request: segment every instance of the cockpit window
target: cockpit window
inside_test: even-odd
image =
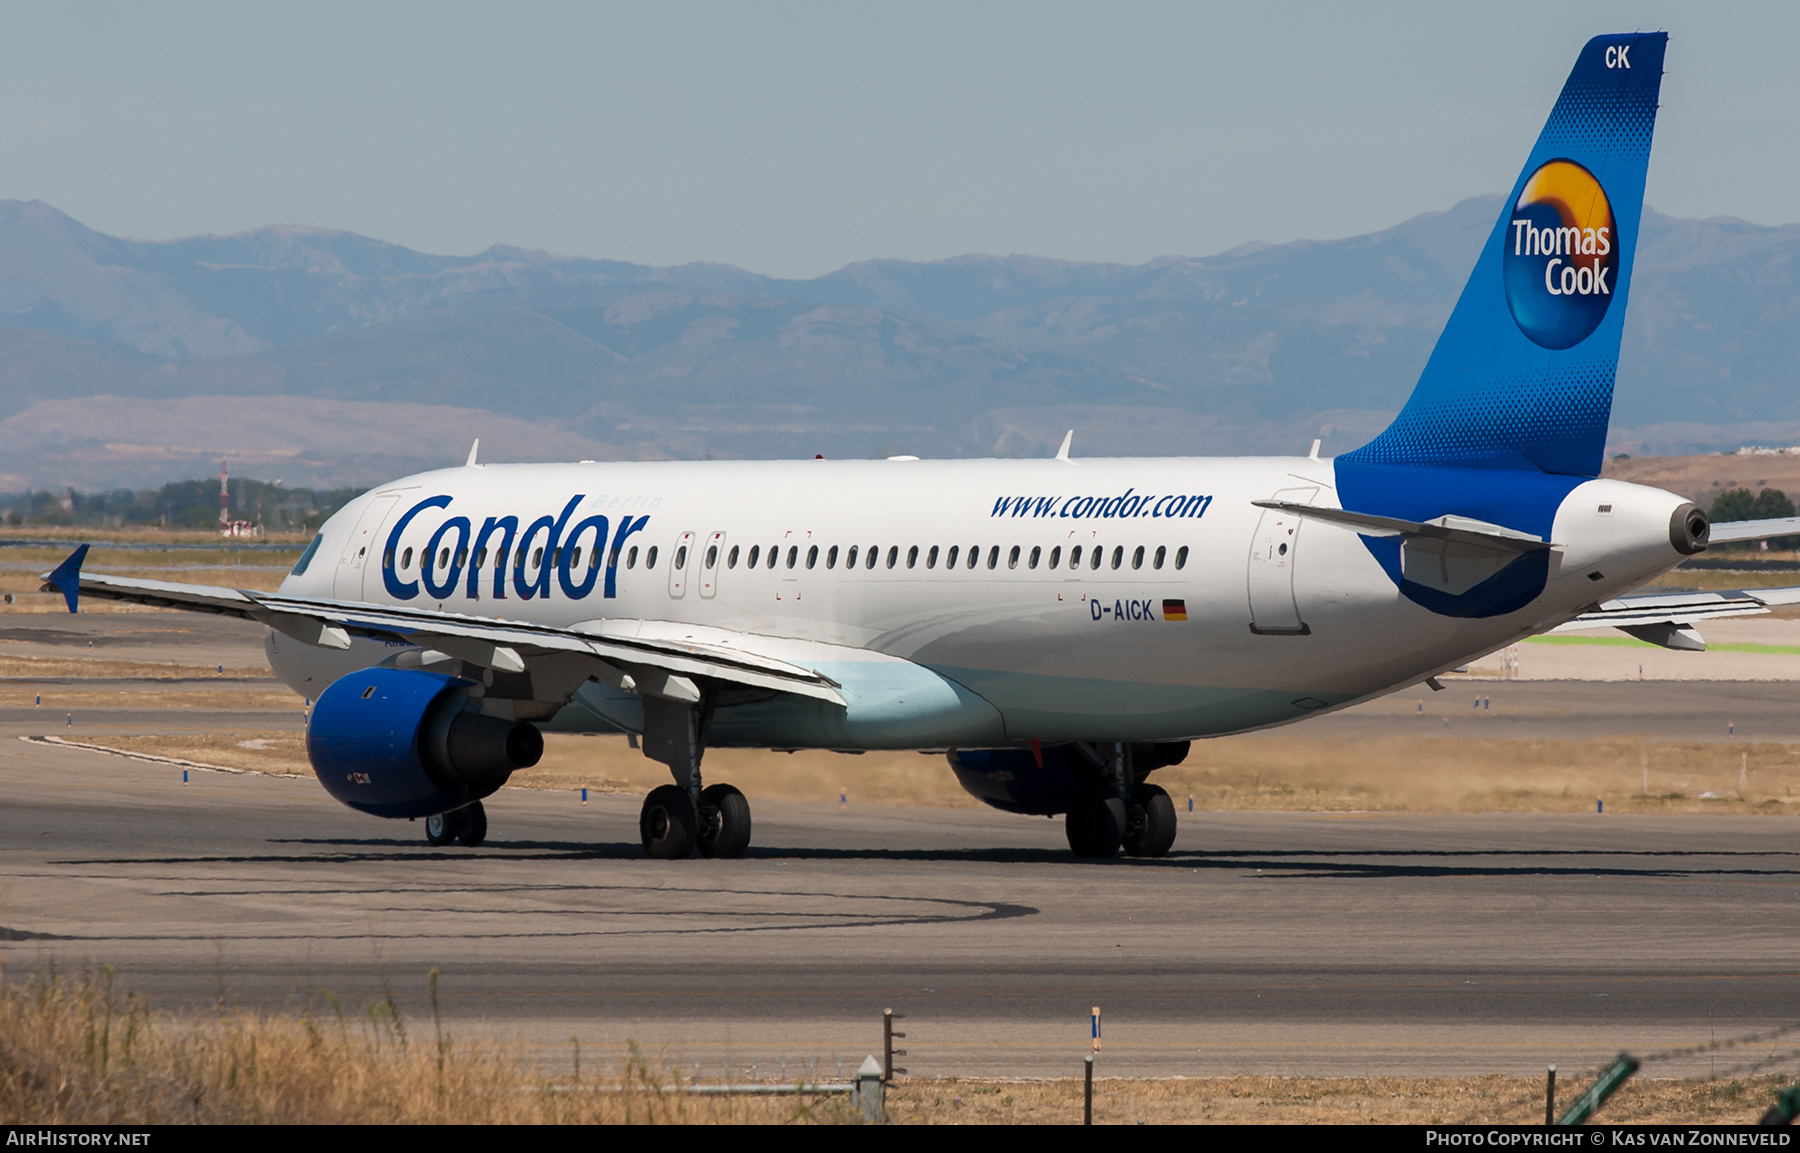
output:
[[[323,538],[322,534],[316,534],[302,554],[291,571],[291,575],[297,576],[305,574],[309,565],[321,546]]]

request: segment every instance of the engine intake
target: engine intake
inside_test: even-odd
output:
[[[427,816],[461,807],[496,792],[515,770],[536,764],[543,752],[543,738],[535,726],[478,713],[469,692],[472,682],[436,673],[371,667],[338,679],[320,695],[309,718],[306,737],[309,759],[321,783],[334,798],[359,811],[394,818]]]

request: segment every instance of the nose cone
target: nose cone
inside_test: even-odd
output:
[[[1706,514],[1694,504],[1687,502],[1682,504],[1674,510],[1670,518],[1669,537],[1672,547],[1680,554],[1690,557],[1707,549],[1710,532],[1710,525]]]

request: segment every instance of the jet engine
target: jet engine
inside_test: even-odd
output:
[[[331,796],[359,811],[390,818],[423,817],[458,809],[498,791],[514,770],[536,764],[543,753],[543,738],[534,725],[479,713],[472,682],[438,673],[375,667],[349,674],[332,683],[317,699],[307,725],[307,751],[316,775]]]

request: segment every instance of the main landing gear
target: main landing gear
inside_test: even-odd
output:
[[[751,840],[752,822],[748,801],[736,787],[721,783],[702,787],[700,768],[706,712],[703,707],[646,697],[646,719],[643,746],[646,756],[669,765],[677,783],[659,786],[647,795],[640,814],[640,834],[647,856],[657,859],[685,859],[697,850],[703,857],[736,858],[743,855]]]
[[[1078,783],[1085,777],[1087,787],[1079,792],[1065,816],[1065,830],[1071,850],[1082,858],[1109,858],[1123,849],[1128,855],[1153,858],[1164,856],[1173,844],[1178,827],[1174,803],[1163,788],[1143,781],[1135,770],[1133,750],[1128,744],[1117,743],[1093,749],[1084,745],[1076,747],[1090,759],[1094,773],[1078,774]],[[1142,769],[1145,775],[1158,764]]]
[[[426,841],[433,846],[447,845],[453,842],[473,848],[483,843],[487,830],[487,821],[484,808],[479,800],[462,808],[426,817]]]
[[[749,845],[752,826],[750,808],[744,795],[732,785],[719,783],[702,789],[698,807],[694,804],[688,789],[672,784],[657,787],[646,797],[640,816],[640,833],[647,856],[659,859],[684,859],[697,850],[702,857],[731,858],[741,857]]]

